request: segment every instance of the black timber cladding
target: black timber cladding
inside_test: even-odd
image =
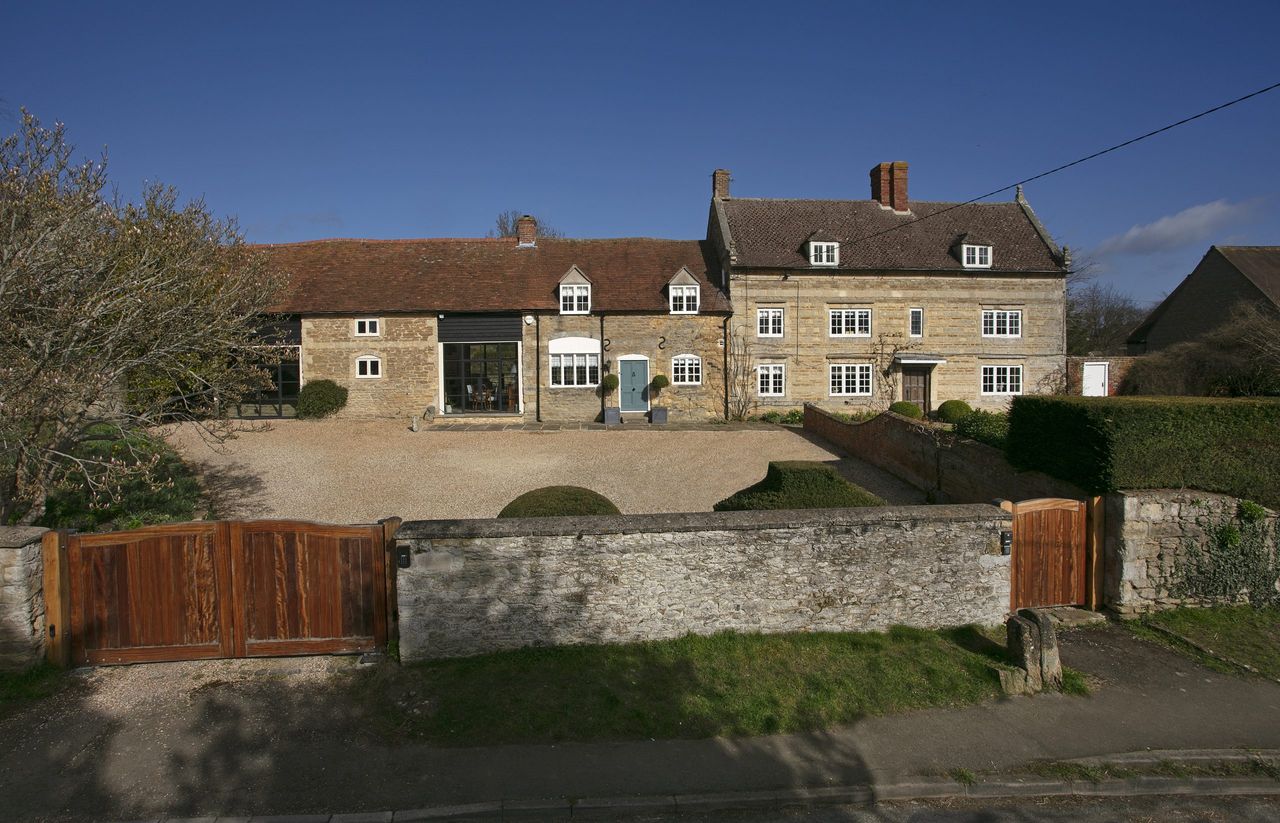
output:
[[[521,315],[511,315],[451,314],[441,317],[438,322],[439,341],[443,343],[458,342],[520,342],[523,336]]]

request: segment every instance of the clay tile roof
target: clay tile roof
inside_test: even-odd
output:
[[[1247,278],[1275,304],[1280,308],[1280,246],[1216,246],[1219,252],[1243,275]]]
[[[734,266],[746,268],[809,268],[802,245],[818,225],[840,242],[840,269],[867,270],[965,270],[952,251],[960,237],[969,234],[993,246],[993,271],[1064,273],[1060,250],[1053,244],[1024,202],[982,203],[953,207],[954,203],[911,201],[909,214],[898,214],[871,200],[820,200],[733,198],[722,201],[736,253]]]
[[[684,266],[701,285],[701,309],[707,313],[730,313],[729,299],[708,279],[716,257],[705,242],[637,238],[585,240],[539,238],[535,247],[518,247],[515,238],[486,239],[357,240],[341,239],[257,246],[290,275],[290,288],[274,310],[294,314],[436,311],[445,312],[513,312],[533,310],[558,310],[557,289],[560,280],[575,264],[593,284],[592,307],[595,311],[668,311],[667,282]]]

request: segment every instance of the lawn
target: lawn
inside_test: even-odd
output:
[[[1144,617],[1142,622],[1165,628],[1197,644],[1231,660],[1250,665],[1266,676],[1280,679],[1280,609],[1236,606],[1199,609],[1187,608],[1158,612]]]
[[[898,627],[884,633],[719,634],[624,645],[571,646],[523,650],[380,669],[357,680],[356,690],[374,703],[373,711],[389,734],[455,745],[755,735],[804,731],[851,723],[862,717],[930,707],[970,704],[998,696],[1001,653],[971,628],[934,632]]]

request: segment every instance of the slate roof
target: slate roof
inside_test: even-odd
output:
[[[518,247],[515,238],[477,239],[362,240],[340,239],[256,246],[290,275],[290,287],[274,311],[293,314],[416,312],[512,312],[559,309],[556,286],[574,264],[592,281],[592,311],[670,311],[665,285],[685,266],[701,286],[702,313],[730,313],[729,299],[708,279],[716,258],[705,242],[635,238],[588,240],[538,238],[536,247]]]
[[[952,208],[955,203],[911,201],[909,213],[901,214],[885,209],[873,200],[828,200],[729,198],[716,201],[726,220],[734,268],[811,269],[803,244],[814,231],[824,231],[840,242],[840,270],[893,270],[966,271],[956,254],[958,240],[967,233],[993,246],[993,266],[989,271],[1064,273],[1062,254],[1024,201],[970,204]]]

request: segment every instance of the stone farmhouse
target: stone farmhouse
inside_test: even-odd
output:
[[[908,201],[906,163],[884,163],[871,173],[871,199],[850,201],[734,198],[725,170],[716,170],[706,240],[684,241],[637,238],[583,240],[539,237],[534,219],[521,218],[515,238],[391,240],[325,240],[260,247],[292,277],[273,338],[282,353],[274,391],[239,409],[246,416],[288,414],[300,386],[309,380],[328,378],[349,388],[346,417],[508,418],[530,421],[588,422],[602,419],[606,407],[619,407],[624,422],[645,420],[656,405],[668,409],[671,421],[725,417],[742,395],[752,411],[813,403],[835,409],[883,407],[905,398],[927,410],[952,397],[986,408],[1003,406],[1012,395],[1035,391],[1062,374],[1065,357],[1065,276],[1070,260],[1043,228],[1021,194],[1009,203],[959,204]],[[606,398],[600,383],[610,372],[619,376],[618,390]],[[658,393],[651,384],[657,374],[671,384]]]

